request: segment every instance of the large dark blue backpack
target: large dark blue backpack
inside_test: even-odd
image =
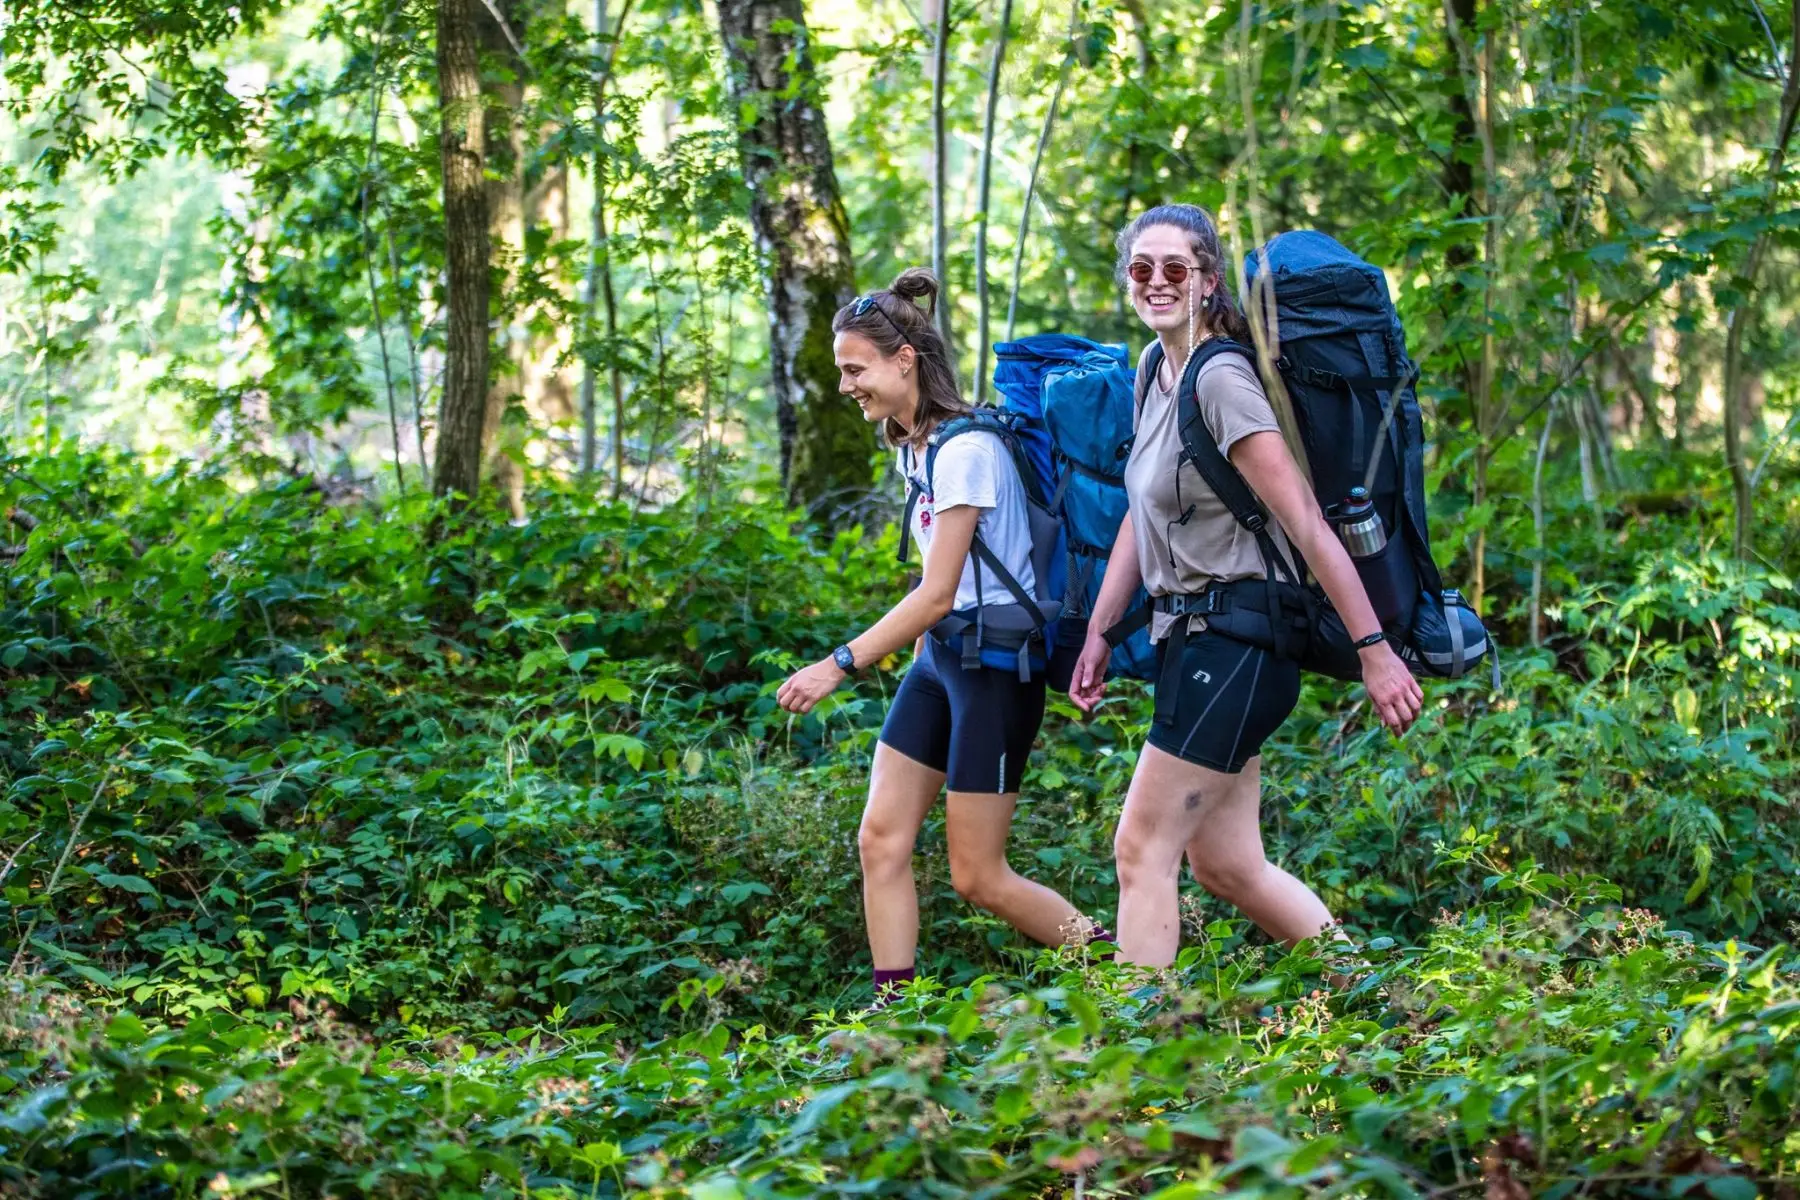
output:
[[[1289,398],[1315,495],[1329,519],[1354,488],[1365,488],[1399,557],[1402,576],[1413,600],[1385,621],[1390,643],[1414,671],[1456,678],[1493,651],[1484,626],[1456,590],[1444,588],[1429,545],[1424,482],[1424,431],[1413,385],[1417,376],[1382,272],[1323,233],[1300,231],[1280,234],[1248,258],[1245,274],[1246,308],[1253,316],[1273,310],[1277,369]],[[1303,563],[1280,554],[1263,526],[1267,515],[1200,419],[1195,391],[1200,369],[1218,354],[1235,353],[1257,362],[1253,349],[1217,337],[1198,346],[1181,373],[1177,401],[1183,453],[1243,526],[1255,533],[1269,566],[1268,579],[1217,587],[1187,601],[1219,632],[1294,653],[1307,668],[1342,679],[1360,679],[1360,662],[1340,619],[1317,586],[1306,581]],[[1136,389],[1139,402],[1163,360],[1161,345],[1153,345],[1141,367]]]
[[[1042,415],[1042,427],[1056,481],[1050,510],[1061,519],[1067,548],[1068,587],[1060,630],[1061,645],[1078,655],[1104,577],[1108,558],[1128,508],[1123,476],[1133,441],[1133,379],[1126,349],[1067,334],[1042,334],[996,345],[995,385],[1010,409],[1036,408]],[[1108,674],[1147,680],[1154,676],[1155,656],[1147,631],[1141,631],[1114,649]],[[1140,586],[1135,603],[1148,600]]]

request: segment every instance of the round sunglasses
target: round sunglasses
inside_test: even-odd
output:
[[[1185,282],[1194,268],[1189,264],[1180,260],[1168,260],[1161,264],[1164,279],[1171,285],[1178,286]],[[1154,276],[1157,264],[1145,259],[1134,259],[1127,268],[1127,274],[1130,279],[1139,284],[1149,284]]]

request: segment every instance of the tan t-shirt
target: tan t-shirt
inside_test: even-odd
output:
[[[1201,592],[1211,583],[1264,577],[1267,570],[1254,535],[1240,525],[1192,464],[1182,462],[1175,391],[1152,379],[1136,418],[1135,439],[1124,477],[1143,582],[1151,596]],[[1201,416],[1223,453],[1251,433],[1280,430],[1275,414],[1252,365],[1240,354],[1229,352],[1216,355],[1198,373],[1196,394]],[[1152,640],[1162,640],[1175,621],[1172,615],[1156,614],[1151,627]],[[1286,536],[1271,516],[1267,526],[1282,554],[1289,555]],[[1190,632],[1205,628],[1205,617],[1190,617]],[[1180,519],[1191,505],[1192,511],[1184,524]]]

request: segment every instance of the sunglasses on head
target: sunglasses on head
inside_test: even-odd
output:
[[[895,319],[880,306],[873,294],[872,294],[859,297],[853,301],[851,309],[853,317],[860,318],[872,309],[882,315],[905,345],[912,345],[910,339]]]
[[[1189,264],[1180,260],[1168,260],[1161,264],[1164,279],[1171,285],[1179,286],[1186,281],[1190,273],[1194,268]],[[1134,259],[1127,268],[1127,274],[1131,280],[1139,284],[1148,284],[1154,276],[1157,264],[1145,259]]]

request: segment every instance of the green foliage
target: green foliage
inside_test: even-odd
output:
[[[1071,951],[1042,955],[1019,984],[916,985],[907,999],[875,1017],[823,1015],[795,1034],[731,1019],[657,1042],[629,1043],[612,1026],[563,1027],[561,1009],[535,1027],[376,1044],[297,1005],[294,1017],[245,1023],[215,1012],[177,1027],[90,1011],[58,991],[12,989],[0,1011],[7,1043],[1,1172],[57,1195],[174,1195],[278,1188],[291,1195],[492,1196],[737,1196],[1059,1194],[1072,1184],[1092,1195],[1409,1195],[1479,1186],[1499,1195],[1755,1194],[1800,1169],[1800,974],[1779,954],[1696,942],[1645,911],[1615,908],[1616,888],[1523,866],[1488,877],[1479,909],[1443,914],[1417,945],[1373,942],[1353,986],[1328,997],[1312,953],[1226,952],[1237,933],[1226,921],[1207,925],[1176,967],[1151,983]],[[1445,871],[1484,870],[1485,838],[1442,850]],[[707,1008],[733,986],[721,976],[678,993],[680,1007]]]
[[[743,1012],[782,1028],[825,998],[849,999],[861,950],[855,838],[867,754],[893,678],[884,672],[800,721],[777,712],[770,691],[785,671],[869,618],[896,587],[890,544],[846,531],[824,545],[762,506],[642,513],[545,494],[530,526],[457,525],[425,549],[422,531],[440,517],[416,498],[387,509],[340,508],[301,484],[239,494],[219,474],[177,467],[149,477],[133,459],[75,455],[10,463],[8,502],[38,522],[8,559],[0,608],[0,668],[7,719],[0,733],[0,844],[14,854],[3,899],[22,959],[108,1003],[175,1017],[307,1000],[387,1030],[523,1021],[552,1007],[654,1030],[685,1021],[662,1002],[675,982],[754,974]],[[1428,717],[1398,744],[1364,723],[1354,691],[1317,683],[1268,753],[1272,846],[1363,930],[1418,934],[1431,911],[1464,907],[1475,894],[1437,869],[1432,846],[1477,830],[1495,860],[1612,879],[1626,899],[1714,937],[1778,938],[1800,918],[1800,834],[1793,818],[1800,622],[1785,578],[1651,542],[1615,550],[1621,583],[1585,583],[1556,614],[1569,639],[1555,654],[1506,651],[1507,687],[1433,685]],[[1092,913],[1112,906],[1111,831],[1146,714],[1142,693],[1123,687],[1088,725],[1056,703],[1015,824],[1019,861]],[[926,961],[952,978],[1011,968],[1019,943],[1002,922],[969,913],[948,887],[938,815],[925,826]]]
[[[214,475],[177,469],[150,480],[113,457],[33,463],[36,472],[70,471],[62,489],[22,487],[21,504],[50,514],[8,570],[1,653],[8,715],[0,752],[10,782],[0,809],[0,840],[40,833],[16,858],[7,904],[29,954],[137,1004],[176,1014],[293,996],[325,999],[376,1019],[447,1021],[568,1002],[582,1012],[655,1012],[641,978],[774,944],[781,934],[745,923],[726,862],[716,884],[681,886],[695,854],[662,852],[665,794],[764,741],[809,753],[820,735],[779,720],[765,685],[779,673],[755,649],[796,636],[822,642],[848,619],[836,598],[863,594],[881,551],[846,533],[824,555],[755,509],[635,514],[622,507],[568,507],[527,532],[473,526],[420,555],[421,508],[345,513],[298,485],[237,497]],[[74,838],[88,848],[47,886]],[[721,571],[695,576],[695,561],[720,562]],[[129,506],[132,536],[116,523]]]
[[[927,818],[919,863],[925,981],[885,1015],[854,1015],[868,997],[856,841],[870,746],[903,661],[885,663],[801,721],[775,708],[776,681],[885,609],[901,588],[888,531],[811,528],[769,499],[775,449],[755,248],[717,35],[704,6],[648,0],[612,40],[558,9],[508,4],[524,47],[523,156],[490,172],[527,198],[523,244],[495,257],[497,343],[527,350],[513,424],[533,489],[522,527],[436,509],[417,487],[444,344],[437,99],[430,5],[189,5],[15,3],[1,21],[0,422],[0,923],[10,934],[0,1020],[0,1190],[27,1195],[1191,1195],[1784,1196],[1800,1166],[1792,940],[1800,935],[1800,496],[1793,456],[1794,171],[1769,153],[1785,63],[1781,5],[1480,3],[1459,50],[1438,4],[1209,6],[1019,0],[1001,88],[989,279],[1010,259],[1036,141],[1059,94],[1021,261],[1020,326],[1141,340],[1111,278],[1114,231],[1151,202],[1192,199],[1220,209],[1235,251],[1282,228],[1323,227],[1386,267],[1423,375],[1436,546],[1501,636],[1506,685],[1432,683],[1426,719],[1401,742],[1371,727],[1357,689],[1314,682],[1267,756],[1267,846],[1345,917],[1366,961],[1277,949],[1198,891],[1182,900],[1189,945],[1177,969],[1148,980],[1076,951],[1040,955],[949,887],[941,813]],[[813,2],[806,11],[818,73],[794,91],[825,106],[864,289],[927,257],[928,32],[906,7]],[[1091,722],[1054,703],[1014,825],[1014,864],[1099,915],[1115,903],[1111,837],[1148,711],[1142,690],[1121,686]],[[959,5],[948,56],[950,290],[956,328],[973,329],[972,180],[994,21]],[[1733,501],[1715,449],[1726,402],[1743,406],[1757,520],[1749,563],[1724,559]],[[610,487],[573,483],[577,375],[592,373]],[[1744,301],[1745,395],[1721,397],[1723,314]]]

